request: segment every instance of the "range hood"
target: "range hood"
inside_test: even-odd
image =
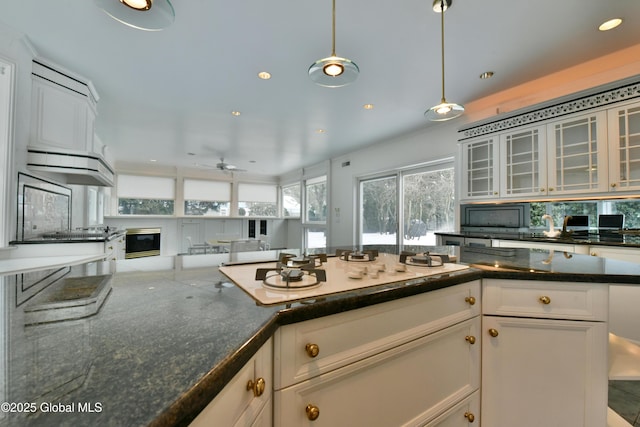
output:
[[[67,184],[73,184],[93,186],[101,186],[112,187],[114,184],[114,178],[115,174],[113,169],[101,154],[91,152],[70,150],[61,148],[28,146],[27,168],[33,171],[36,171],[64,175]]]

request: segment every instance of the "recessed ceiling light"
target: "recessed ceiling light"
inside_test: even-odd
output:
[[[263,71],[261,72],[259,72],[258,75],[259,78],[264,80],[268,80],[271,78],[271,74],[269,72]]]
[[[239,111],[233,111],[230,113],[234,116],[240,116],[241,114],[241,112]]]
[[[191,156],[195,156],[196,154],[192,152],[188,152],[187,155]]]
[[[153,162],[157,162],[157,160],[155,159],[151,159],[148,161]]]
[[[250,160],[249,163],[256,163],[256,160]]]
[[[327,132],[323,129],[317,129],[316,132],[317,133],[321,134]]]
[[[493,71],[487,71],[482,73],[481,73],[479,77],[481,79],[488,79],[492,77],[493,77],[494,73]]]
[[[599,26],[599,30],[602,31],[607,31],[613,29],[617,27],[622,23],[622,19],[618,18],[614,18],[607,21],[606,21]]]
[[[365,110],[370,110],[374,109],[374,105],[372,104],[364,104],[363,107]]]

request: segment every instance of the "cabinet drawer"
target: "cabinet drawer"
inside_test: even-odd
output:
[[[191,423],[189,427],[250,425],[250,421],[263,419],[271,413],[268,408],[265,416],[264,408],[266,404],[270,404],[273,384],[272,379],[272,341],[270,338],[240,371],[233,378],[225,387],[205,408]],[[254,382],[261,377],[265,382],[264,392],[259,396],[254,396],[253,390],[248,390],[249,380]]]
[[[481,425],[480,416],[480,392],[477,391],[434,420],[426,424],[425,427],[468,427],[474,425],[478,426]]]
[[[278,391],[274,393],[274,425],[283,427],[292,426],[388,426],[423,425],[433,420],[478,389],[480,384],[480,316],[471,319],[342,368]],[[312,421],[307,410],[309,406],[318,412],[318,417]],[[470,336],[477,337],[473,345],[466,338]]]
[[[608,285],[600,283],[550,282],[543,282],[520,280],[508,280],[486,279],[483,282],[483,314],[490,315],[582,320],[599,321],[606,321],[608,316]]]
[[[474,281],[443,289],[364,308],[281,327],[275,334],[274,347],[274,378],[276,390],[355,362],[472,317],[480,313],[480,281]],[[313,356],[313,350],[317,350],[317,355]]]

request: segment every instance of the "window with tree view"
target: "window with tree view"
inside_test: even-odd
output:
[[[184,191],[184,213],[188,216],[228,216],[230,208],[231,188],[231,184],[227,182],[220,182],[203,180],[185,179],[183,187]]]
[[[604,214],[624,214],[624,228],[630,228],[635,229],[640,228],[640,200],[634,199],[626,199],[624,200],[605,200],[583,201],[543,202],[534,202],[530,203],[530,226],[543,228],[547,226],[547,222],[541,219],[543,215],[548,214],[552,216],[555,224],[562,224],[565,216],[581,215],[585,215],[589,217],[589,227],[595,229],[598,225],[598,216]]]
[[[321,178],[310,179],[306,181],[306,220],[309,222],[319,222],[326,223],[327,217],[327,192],[326,177],[319,177]]]
[[[296,184],[284,186],[282,188],[282,197],[283,217],[300,217],[301,205],[301,199],[300,184],[296,182]]]
[[[175,191],[175,179],[163,177],[137,176],[131,175],[118,175],[117,182],[118,206],[118,215],[174,215]]]
[[[409,250],[421,250],[413,246],[430,246],[436,244],[435,231],[452,231],[455,226],[454,173],[452,161],[448,161],[427,167],[403,171],[393,175],[361,180],[360,185],[360,228],[361,232],[360,241],[363,246],[381,246],[398,245]],[[398,230],[402,231],[398,237]]]

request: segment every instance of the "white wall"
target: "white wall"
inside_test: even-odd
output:
[[[399,169],[457,155],[457,131],[463,122],[459,120],[455,120],[448,122],[426,125],[424,129],[345,155],[332,159],[331,164],[330,194],[329,209],[330,214],[328,246],[335,247],[345,246],[350,247],[356,243],[357,205],[357,179],[361,177]],[[342,163],[350,161],[350,166],[343,167]]]

